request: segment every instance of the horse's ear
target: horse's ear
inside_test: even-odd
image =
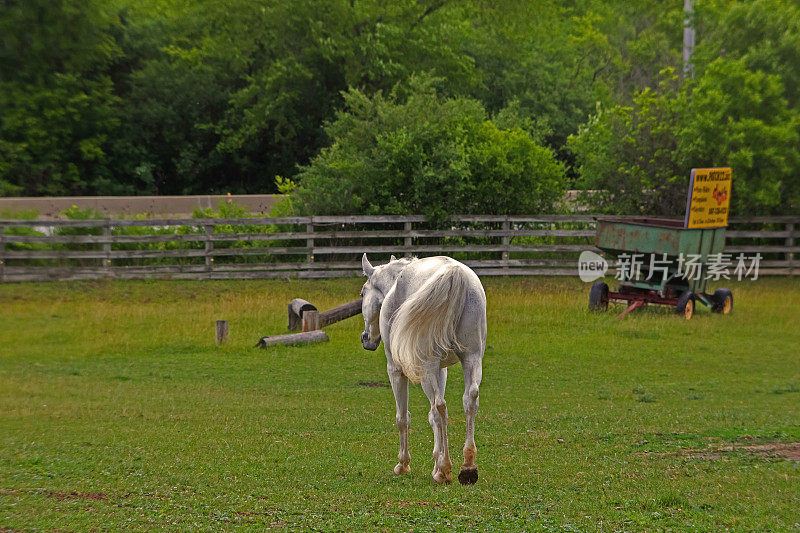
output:
[[[391,262],[397,261],[397,258],[393,255],[391,255],[390,259],[390,263]]]
[[[367,256],[365,252],[362,257],[362,266],[363,272],[367,277],[371,277],[374,271],[374,267],[371,264],[367,258]]]

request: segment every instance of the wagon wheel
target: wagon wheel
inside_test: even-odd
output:
[[[694,293],[690,291],[684,291],[680,296],[675,311],[677,315],[683,316],[687,321],[693,317],[695,309],[695,300],[696,298]]]
[[[589,300],[589,308],[593,311],[605,311],[608,307],[608,297],[609,289],[606,283],[597,281],[593,284],[590,291]]]
[[[733,299],[732,292],[729,290],[724,288],[720,288],[710,297],[713,303],[712,307],[712,311],[717,313],[726,314],[731,312],[733,305]]]

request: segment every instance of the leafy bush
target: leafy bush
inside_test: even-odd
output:
[[[564,169],[555,159],[551,151],[537,144],[529,133],[520,128],[502,130],[490,121],[482,105],[474,100],[462,98],[442,98],[437,93],[434,78],[416,77],[407,85],[398,85],[387,97],[379,93],[372,98],[353,88],[345,96],[346,108],[326,130],[333,141],[299,173],[299,185],[295,193],[300,211],[317,214],[425,214],[437,219],[456,213],[514,213],[551,212],[563,191]]]

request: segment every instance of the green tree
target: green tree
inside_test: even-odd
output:
[[[783,83],[784,95],[792,109],[800,109],[800,6],[788,0],[757,0],[746,2],[725,2],[721,5],[711,2],[700,4],[697,18],[702,38],[695,54],[695,61],[701,74],[705,68],[718,58],[741,59],[749,70],[763,72],[779,76]]]
[[[800,188],[797,177],[800,167],[797,150],[798,136],[798,115],[790,110],[783,95],[783,87],[778,76],[748,70],[743,61],[719,58],[707,66],[702,77],[693,82],[682,83],[672,71],[667,71],[658,90],[645,89],[635,96],[633,106],[619,106],[600,110],[569,142],[579,161],[584,188],[594,190],[586,199],[594,207],[605,211],[683,216],[690,169],[694,167],[732,166],[733,172],[732,213],[737,214],[768,214],[788,212],[800,205]]]
[[[232,65],[241,72],[240,82],[231,95],[229,110],[217,129],[221,135],[220,150],[227,153],[267,154],[257,182],[271,184],[274,175],[293,175],[297,165],[306,163],[328,142],[323,126],[343,104],[342,92],[353,86],[368,95],[390,88],[419,70],[432,70],[445,79],[450,88],[476,83],[472,59],[458,46],[459,35],[466,22],[445,17],[447,2],[406,0],[397,2],[328,0],[300,0],[296,1],[255,4],[246,0],[227,7],[220,15],[230,29],[213,38],[198,51],[209,60]]]
[[[56,3],[45,0],[3,0],[0,16],[0,105],[0,194],[24,193],[38,195],[78,194],[101,190],[114,179],[113,171],[107,167],[108,140],[119,123],[116,107],[118,102],[106,70],[120,52],[110,32],[115,20],[97,0],[66,0]]]
[[[599,102],[606,107],[615,104],[630,105],[633,92],[648,87],[656,88],[658,71],[666,67],[679,65],[682,21],[682,5],[640,0],[625,3],[600,0],[577,3],[556,1],[531,3],[518,0],[500,0],[491,4],[479,3],[463,8],[459,15],[473,21],[474,31],[469,33],[464,45],[474,57],[481,84],[471,95],[481,100],[492,114],[512,105],[518,114],[531,119],[560,160],[572,168],[574,155],[566,148],[566,140],[584,122]]]
[[[519,128],[503,130],[490,121],[481,104],[474,100],[462,98],[444,98],[437,93],[434,80],[417,76],[408,83],[399,85],[386,97],[380,92],[371,98],[355,88],[345,95],[346,107],[326,129],[333,142],[299,173],[299,186],[295,192],[299,204],[305,211],[317,214],[336,214],[419,213],[442,219],[454,213],[514,213],[551,212],[563,193],[564,169],[555,159],[551,151],[537,144],[529,133]]]

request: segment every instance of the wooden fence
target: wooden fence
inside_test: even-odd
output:
[[[131,220],[0,220],[0,282],[117,278],[122,279],[145,278],[194,279],[318,278],[359,275],[361,254],[366,251],[376,264],[387,260],[390,254],[423,256],[444,254],[456,257],[472,267],[480,275],[576,275],[578,253],[594,249],[594,217],[590,215],[504,216],[455,216],[445,223],[428,221],[424,216],[327,216],[268,218]],[[800,217],[754,217],[733,219],[727,232],[726,253],[761,254],[760,275],[794,275],[800,273]]]

